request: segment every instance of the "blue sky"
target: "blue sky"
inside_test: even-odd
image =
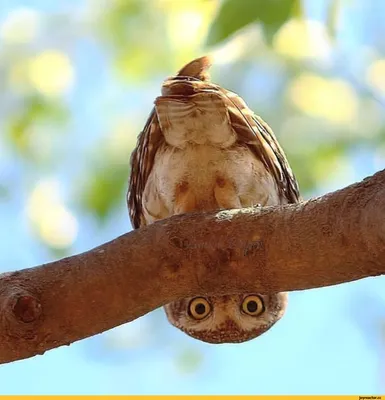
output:
[[[103,334],[49,352],[44,355],[0,366],[0,394],[337,394],[356,394],[385,392],[385,376],[380,375],[384,368],[384,337],[380,337],[385,318],[384,278],[374,278],[332,287],[291,293],[287,314],[270,332],[253,341],[240,345],[210,345],[193,340],[169,325],[161,309],[132,323]],[[111,80],[105,58],[98,48],[88,41],[83,41],[75,49],[75,63],[79,83],[69,100],[73,117],[69,143],[76,144],[65,155],[62,167],[51,172],[63,183],[66,192],[82,164],[78,159],[87,151],[89,144],[101,138],[107,126],[103,118],[103,103],[96,101],[101,93],[108,93],[122,109],[135,106],[128,101],[116,82]],[[0,174],[15,182],[11,197],[0,202],[0,217],[2,222],[0,230],[0,271],[33,266],[52,260],[52,256],[34,237],[25,220],[24,205],[29,188],[24,186],[23,167],[0,142]],[[72,249],[74,253],[86,250],[127,231],[129,227],[123,198],[120,206],[103,229],[96,229],[93,220],[88,215],[79,215],[79,235]],[[16,1],[7,0],[0,5],[0,23],[13,9],[22,5],[50,12],[68,8],[79,3],[74,1]],[[355,167],[354,181],[375,172],[372,153],[358,150],[350,158]],[[157,94],[158,86],[154,85],[139,102],[140,106]],[[347,42],[358,40],[357,30],[347,29]],[[98,76],[89,74],[89,64],[98,64]],[[195,360],[197,367],[192,369],[184,362],[185,358]],[[310,12],[318,16],[320,12],[309,6]],[[351,182],[340,182],[341,187]],[[36,176],[40,171],[30,173]]]

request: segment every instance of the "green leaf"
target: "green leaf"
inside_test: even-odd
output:
[[[266,37],[269,42],[274,35],[278,30],[290,17],[293,11],[297,11],[299,8],[300,0],[224,0],[215,19],[212,24],[207,39],[207,44],[211,46],[219,43],[246,26],[254,22],[260,22],[263,26]]]

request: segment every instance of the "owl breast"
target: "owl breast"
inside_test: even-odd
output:
[[[221,209],[245,207],[255,205],[259,203],[263,205],[277,204],[279,200],[278,192],[274,181],[264,166],[251,152],[246,146],[234,144],[233,146],[224,149],[211,143],[199,144],[195,142],[188,142],[181,148],[165,143],[156,155],[153,168],[146,185],[142,200],[143,208],[147,224],[176,214],[197,211],[207,211]]]

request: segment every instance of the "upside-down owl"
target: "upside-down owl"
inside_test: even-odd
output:
[[[165,80],[161,92],[143,130],[139,135],[137,145],[131,156],[131,174],[127,200],[132,224],[135,229],[173,215],[191,212],[242,208],[257,205],[277,205],[298,202],[300,197],[297,182],[282,150],[269,126],[251,111],[239,96],[211,82],[207,71],[211,64],[210,58],[202,57],[191,62],[181,69],[178,74]],[[164,306],[169,322],[192,337],[210,343],[240,343],[254,338],[265,332],[281,318],[285,311],[287,303],[287,293],[265,295],[256,293],[245,293],[240,295],[202,296],[177,300]]]

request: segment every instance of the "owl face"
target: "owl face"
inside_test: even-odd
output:
[[[259,336],[271,328],[284,314],[287,304],[287,293],[279,293],[278,294],[266,295],[257,294],[198,297],[182,299],[166,305],[165,309],[169,322],[193,338],[206,342],[218,344],[223,343],[238,343],[250,340]]]

